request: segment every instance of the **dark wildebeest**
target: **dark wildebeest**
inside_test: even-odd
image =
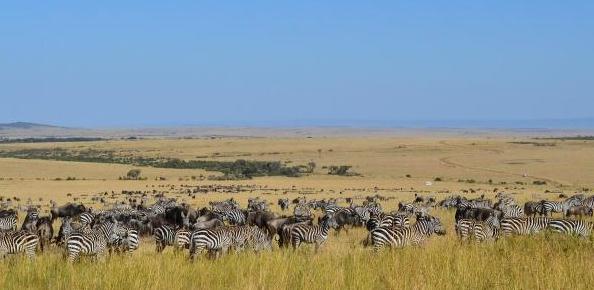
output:
[[[52,219],[48,216],[44,216],[39,218],[36,223],[36,228],[37,234],[39,237],[39,245],[41,250],[43,251],[45,246],[50,244],[53,237],[54,232],[53,227],[53,223]]]
[[[593,209],[586,206],[572,206],[565,212],[565,216],[567,217],[574,216],[579,216],[579,218],[583,218],[583,216],[588,216],[592,217],[593,215]]]
[[[498,210],[482,208],[458,208],[455,214],[455,219],[456,223],[461,219],[471,219],[479,221],[485,221],[492,216],[497,217],[500,221],[503,217],[503,212]]]
[[[336,235],[338,235],[343,228],[348,234],[348,229],[355,226],[356,225],[358,221],[358,216],[355,214],[351,214],[350,212],[343,210],[341,210],[331,215],[336,222]],[[323,217],[319,217],[318,219],[318,223],[320,224]]]
[[[25,219],[22,225],[21,230],[27,231],[31,233],[35,233],[36,231],[36,224],[39,217],[39,213],[37,209],[38,208],[29,208],[26,215]]]
[[[279,235],[279,246],[288,245],[288,239],[286,244],[284,243],[283,232],[283,228],[288,225],[295,224],[302,220],[301,218],[289,217],[281,217],[283,218],[278,218],[268,221],[266,226],[270,239],[273,239],[275,235]],[[309,224],[313,223],[311,219],[307,220],[301,223]]]
[[[283,198],[278,200],[278,204],[281,208],[282,211],[286,211],[289,207],[290,204],[288,199],[287,198]]]
[[[539,203],[538,201],[529,201],[524,204],[524,212],[526,216],[535,216],[537,213],[537,207]]]
[[[199,221],[189,227],[193,230],[207,229],[220,227],[224,226],[224,225],[223,221],[217,218],[213,218],[213,219],[206,221]]]
[[[255,225],[259,227],[259,228],[266,229],[267,222],[276,218],[277,217],[274,213],[265,211],[260,211],[256,212],[249,212],[246,219],[246,223],[249,225]]]
[[[68,203],[64,205],[59,207],[55,207],[51,209],[51,214],[52,220],[53,220],[59,217],[61,218],[64,217],[72,217],[80,214],[87,211],[86,207],[82,204],[78,204]]]

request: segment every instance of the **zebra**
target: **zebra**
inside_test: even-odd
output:
[[[414,225],[408,228],[386,228],[380,227],[373,230],[369,233],[368,239],[374,247],[375,252],[376,251],[385,246],[396,248],[403,247],[409,245],[418,245],[424,242],[428,237],[434,233],[440,235],[444,235],[446,232],[440,220],[435,217],[424,217],[418,219]]]
[[[289,246],[291,242],[291,232],[293,228],[299,225],[312,225],[307,221],[299,221],[297,222],[283,225],[281,230],[281,234],[279,235],[279,239],[278,241],[279,247],[285,247],[285,248]]]
[[[515,205],[501,206],[500,205],[499,210],[501,210],[504,218],[507,217],[523,217],[524,215],[524,210],[523,208],[519,206],[514,204]]]
[[[157,253],[161,252],[168,246],[174,246],[176,245],[175,241],[177,232],[180,230],[170,225],[164,225],[154,229],[154,237],[156,245],[156,249]]]
[[[16,231],[17,227],[17,219],[16,212],[14,213],[10,213],[4,216],[0,216],[0,232],[12,231]]]
[[[538,233],[546,229],[551,219],[544,217],[529,217],[525,218],[519,217],[513,217],[511,218],[503,218],[501,221],[501,231],[502,235],[529,235]]]
[[[78,217],[79,222],[80,220],[81,225],[91,225],[95,217],[95,215],[89,212],[82,212]]]
[[[175,232],[173,245],[175,250],[177,251],[181,249],[188,249],[190,244],[190,240],[192,232],[189,230],[183,229],[179,229]]]
[[[7,254],[15,254],[20,252],[24,252],[29,259],[33,259],[35,257],[35,253],[39,243],[39,238],[36,234],[25,231],[12,231],[10,232],[6,232],[0,233],[0,253],[4,256]]]
[[[232,209],[224,212],[224,218],[226,218],[231,225],[243,225],[247,222],[247,218],[243,211],[239,209]]]
[[[315,250],[317,251],[321,245],[325,242],[328,236],[329,230],[331,227],[334,228],[339,227],[335,219],[330,216],[324,216],[322,219],[320,224],[315,226],[302,224],[297,225],[291,229],[290,234],[290,239],[293,249],[297,249],[301,243],[315,243]]]
[[[140,241],[138,232],[135,228],[127,226],[118,226],[118,237],[114,243],[112,248],[118,252],[122,252],[131,253],[139,248]]]
[[[74,230],[71,223],[71,218],[69,217],[66,217],[62,218],[62,223],[59,229],[58,234],[56,238],[56,242],[58,245],[65,244],[67,239]]]
[[[474,238],[478,242],[496,240],[499,234],[500,227],[499,222],[497,218],[492,216],[485,221],[478,221],[470,219],[460,219],[456,224],[456,232],[459,237],[462,241],[466,240],[469,238]]]
[[[272,250],[272,245],[271,240],[268,234],[263,230],[256,226],[252,226],[251,228],[251,232],[247,242],[247,245],[251,247],[255,252],[258,252],[264,250]]]
[[[37,209],[35,208],[32,208],[28,209],[27,214],[23,223],[21,227],[21,230],[25,230],[33,233],[36,232],[36,225],[39,218],[39,213]]]
[[[578,236],[584,238],[588,237],[591,235],[594,223],[581,220],[554,219],[549,222],[548,227],[551,231],[565,234]]]
[[[99,225],[89,231],[76,231],[70,234],[66,242],[67,244],[68,262],[71,263],[75,262],[82,254],[93,256],[97,259],[104,254],[106,249],[120,239],[119,231],[120,232],[118,223],[114,221],[110,221]]]
[[[588,207],[594,210],[594,195],[592,196],[590,196],[582,200],[581,205]]]
[[[232,245],[232,238],[229,231],[226,227],[219,227],[221,228],[199,230],[192,232],[190,239],[189,254],[190,252],[190,260],[194,260],[197,254],[203,250],[207,250],[210,254],[222,252],[220,253],[225,254]]]
[[[543,200],[537,204],[536,207],[536,212],[540,214],[542,216],[547,216],[552,215],[550,214],[554,212],[558,213],[562,213],[565,212],[567,208],[568,208],[566,203],[562,202],[550,201]]]
[[[369,219],[366,225],[369,231],[375,228],[380,227],[410,227],[410,217],[406,214],[398,213],[396,214],[382,215],[375,217]]]

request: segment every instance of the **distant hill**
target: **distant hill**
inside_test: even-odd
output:
[[[0,130],[9,130],[36,129],[51,129],[49,128],[58,129],[65,129],[64,127],[54,126],[53,125],[41,124],[26,122],[14,122],[10,123],[0,123]]]

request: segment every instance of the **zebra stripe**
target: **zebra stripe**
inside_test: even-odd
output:
[[[11,231],[16,231],[17,227],[17,218],[15,214],[11,214],[6,216],[0,217],[0,232]]]
[[[581,220],[554,219],[549,222],[548,227],[551,231],[565,234],[578,236],[583,238],[588,237],[591,235],[594,223]]]
[[[314,243],[316,252],[319,248],[327,239],[330,227],[336,227],[336,223],[333,219],[326,215],[322,220],[320,225],[312,225],[300,224],[293,227],[290,232],[290,239],[293,249],[297,249],[301,243]]]
[[[119,238],[118,234],[118,224],[113,222],[109,222],[100,225],[88,232],[86,231],[82,232],[78,231],[71,233],[67,240],[68,262],[72,263],[77,260],[80,255],[89,255],[97,257],[97,258],[104,253],[108,246],[113,243]]]
[[[221,252],[224,254],[232,244],[232,240],[231,236],[229,232],[226,228],[222,227],[221,228],[209,229],[200,230],[192,232],[190,239],[190,259],[194,260],[197,254],[205,250],[209,251],[209,253],[216,253]]]
[[[527,218],[516,217],[512,218],[505,218],[501,220],[501,233],[504,235],[530,235],[538,233],[545,229],[548,225],[550,220],[549,218],[541,217],[529,217]]]
[[[370,239],[375,251],[376,251],[383,247],[397,248],[409,245],[418,245],[424,242],[428,237],[434,233],[441,235],[445,234],[445,230],[442,225],[440,220],[434,217],[419,219],[412,227],[406,228],[398,228],[394,229],[390,228],[376,228],[370,232]]]
[[[26,231],[15,231],[11,232],[0,233],[0,252],[3,255],[10,254],[14,254],[22,252],[30,259],[33,259],[35,256],[35,252],[39,243],[39,238],[36,234],[30,233]]]

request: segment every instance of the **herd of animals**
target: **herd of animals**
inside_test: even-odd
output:
[[[426,197],[415,194],[414,201],[399,204],[397,209],[387,212],[381,208],[382,199],[379,195],[366,197],[361,204],[355,204],[353,198],[343,198],[323,200],[307,200],[304,196],[291,200],[284,198],[278,199],[278,205],[284,214],[278,214],[271,211],[269,202],[261,198],[250,198],[246,208],[242,208],[233,198],[222,201],[210,202],[206,207],[195,209],[184,203],[179,203],[174,199],[161,196],[151,205],[131,203],[117,204],[102,210],[94,210],[81,203],[69,203],[59,206],[53,201],[49,215],[41,216],[38,207],[28,207],[21,228],[17,227],[18,211],[14,209],[0,209],[0,253],[4,255],[23,253],[30,258],[52,246],[62,249],[68,262],[75,262],[82,256],[103,257],[108,254],[129,254],[137,250],[141,241],[154,240],[158,254],[170,245],[176,252],[187,250],[191,261],[204,252],[210,257],[217,257],[231,250],[238,251],[249,250],[259,252],[273,249],[272,242],[277,242],[279,248],[297,248],[304,243],[314,244],[316,251],[328,239],[330,230],[334,228],[337,236],[341,231],[356,227],[365,227],[369,233],[361,243],[376,250],[386,247],[394,248],[421,244],[431,236],[447,234],[439,217],[431,215],[432,209],[437,207],[455,210],[455,227],[457,236],[462,240],[491,241],[510,235],[532,235],[547,230],[585,238],[591,235],[594,224],[582,218],[593,215],[594,197],[577,194],[558,201],[528,201],[521,207],[510,194],[498,193],[493,200],[483,197],[471,199],[460,196],[451,196],[438,202],[434,197]],[[62,221],[58,231],[53,232],[56,219]],[[553,218],[553,213],[560,213],[557,218]],[[348,206],[338,206],[344,203]]]

